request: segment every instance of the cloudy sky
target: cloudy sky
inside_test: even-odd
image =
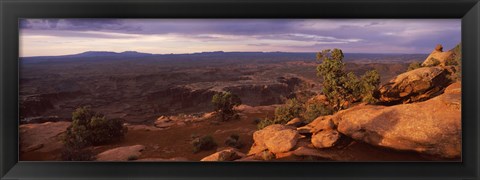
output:
[[[436,44],[443,44],[444,49],[450,49],[461,41],[461,19],[397,19],[262,19],[22,19],[19,24],[20,28],[20,57],[73,54],[88,51],[112,51],[116,52],[129,51],[135,51],[159,54],[176,53],[187,53],[211,51],[257,51],[316,52],[326,48],[340,48],[348,53],[430,53]]]

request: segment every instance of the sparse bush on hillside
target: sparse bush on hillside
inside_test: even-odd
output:
[[[234,107],[240,105],[241,101],[239,97],[229,92],[219,92],[212,97],[212,103],[214,106],[219,116],[222,121],[226,121],[231,119],[238,118],[237,113],[234,109]]]
[[[262,119],[257,125],[258,130],[259,129],[262,129],[270,125],[275,124],[274,121],[274,119],[271,119],[267,117],[267,118]]]
[[[193,147],[193,152],[196,153],[205,150],[210,150],[216,147],[217,145],[212,136],[208,135],[207,136],[199,137],[194,139],[191,143]]]
[[[68,127],[63,141],[65,146],[64,159],[68,160],[79,159],[83,159],[84,156],[77,153],[86,153],[81,150],[84,148],[91,145],[97,145],[105,143],[122,138],[123,138],[127,130],[122,124],[121,120],[108,120],[104,115],[97,113],[93,111],[88,107],[82,107],[75,110],[72,114],[72,124]]]
[[[301,116],[304,120],[305,123],[309,123],[311,122],[318,117],[321,116],[329,115],[333,113],[333,110],[331,109],[327,106],[321,103],[316,102],[312,103],[307,102],[305,105],[305,110],[302,114]]]
[[[371,103],[375,103],[378,101],[374,96],[374,92],[378,89],[380,82],[380,77],[379,73],[375,70],[370,70],[372,71],[367,71],[361,78],[361,83],[362,101],[364,102]]]
[[[408,68],[407,71],[407,72],[412,70],[417,69],[422,67],[422,62],[413,62],[411,63],[410,63]]]
[[[275,109],[275,113],[274,124],[284,124],[296,117],[299,117],[300,115],[303,111],[303,104],[299,101],[297,99],[293,98],[294,99],[288,99],[285,104]]]
[[[240,136],[236,134],[233,134],[229,136],[225,141],[225,145],[236,148],[241,148],[243,145],[244,144],[240,142]]]
[[[459,44],[451,51],[453,51],[453,55],[448,60],[447,58],[446,65],[449,66],[455,66],[455,71],[456,69],[455,75],[452,75],[451,79],[455,81],[460,80],[461,80],[462,69],[461,62],[462,58],[461,49],[461,44]]]
[[[377,71],[370,71],[363,75],[364,78],[359,79],[353,72],[345,73],[345,64],[343,61],[344,56],[342,50],[338,49],[327,49],[317,53],[317,60],[322,61],[317,67],[317,75],[323,78],[323,87],[322,91],[323,93],[331,104],[334,111],[338,111],[346,108],[346,105],[361,99],[368,102],[373,102],[372,95],[378,85],[375,80],[380,78]]]

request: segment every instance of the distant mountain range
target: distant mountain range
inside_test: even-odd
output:
[[[313,52],[228,52],[218,51],[183,54],[157,54],[145,53],[134,51],[128,51],[117,53],[118,52],[102,51],[88,51],[82,53],[69,55],[53,56],[45,56],[25,57],[19,58],[22,63],[58,62],[79,61],[99,61],[122,60],[230,60],[243,60],[241,59],[250,60],[304,60],[308,61],[315,60],[317,54]],[[344,61],[352,61],[356,60],[371,61],[403,61],[422,60],[426,58],[429,54],[383,54],[361,53],[345,53],[345,57]]]

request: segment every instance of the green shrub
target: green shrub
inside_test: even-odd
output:
[[[267,117],[268,118],[266,118],[262,120],[257,124],[257,128],[260,129],[262,129],[270,125],[275,124],[273,119],[271,119]]]
[[[123,138],[127,130],[123,125],[121,121],[116,119],[110,120],[106,119],[104,115],[97,113],[93,111],[88,107],[82,107],[75,110],[72,114],[72,124],[67,128],[66,135],[64,141],[65,145],[69,147],[74,147],[81,148],[92,145],[97,145],[105,143],[122,138]]]
[[[407,69],[407,71],[409,71],[423,67],[422,66],[422,62],[414,62],[410,63]]]
[[[226,121],[232,119],[238,118],[237,112],[234,109],[234,107],[239,105],[242,103],[239,97],[229,92],[220,92],[215,94],[212,98],[212,104],[214,105],[215,109],[219,116],[222,121]]]
[[[305,110],[302,114],[302,118],[303,118],[305,123],[309,123],[311,122],[318,117],[332,114],[333,112],[330,108],[322,103],[316,102],[318,103],[313,102],[309,102],[305,104]]]
[[[216,147],[217,145],[214,140],[212,136],[208,135],[209,136],[198,137],[200,138],[195,138],[191,143],[193,147],[193,152],[196,153],[205,150],[210,150]]]
[[[344,56],[342,50],[338,49],[327,49],[317,53],[317,60],[322,61],[317,67],[317,75],[323,78],[322,86],[323,84],[322,93],[326,96],[334,111],[338,111],[346,108],[346,104],[356,101],[360,99],[370,101],[372,97],[368,97],[375,91],[375,86],[370,82],[366,82],[364,78],[360,79],[352,72],[345,72],[345,64],[343,61]],[[363,77],[372,78],[379,74],[375,71],[368,71]],[[370,88],[365,86],[373,85]]]
[[[274,124],[284,124],[293,119],[293,118],[300,117],[300,115],[303,111],[303,104],[296,99],[294,98],[292,99],[288,99],[285,104],[275,109],[275,113]]]
[[[82,151],[82,149],[88,146],[94,145],[98,145],[106,143],[123,138],[127,130],[122,124],[121,120],[109,120],[104,116],[91,110],[89,107],[82,107],[75,110],[72,114],[72,124],[68,127],[65,135],[63,140],[65,148],[64,159],[68,160],[77,159],[83,159],[84,155],[81,154],[89,154]]]
[[[375,70],[369,70],[371,71],[367,71],[361,78],[361,85],[362,101],[368,103],[374,103],[378,101],[374,96],[375,91],[378,89],[380,82],[380,77],[379,73]]]
[[[228,146],[236,148],[240,148],[244,145],[240,142],[240,138],[239,135],[235,134],[233,134],[229,136],[225,141],[225,145]]]

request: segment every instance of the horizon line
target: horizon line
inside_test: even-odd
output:
[[[216,51],[205,51],[197,52],[175,53],[153,53],[143,52],[131,50],[126,50],[128,51],[85,51],[76,53],[59,55],[43,55],[23,56],[19,56],[19,58],[23,58],[42,57],[57,57],[62,56],[79,55],[85,53],[91,52],[95,52],[100,53],[98,52],[109,53],[115,53],[119,54],[129,52],[137,53],[141,54],[160,55],[184,55],[191,54],[212,53],[317,53],[321,51],[316,52],[304,51],[224,51],[220,50]],[[402,53],[390,52],[382,53],[360,52],[342,52],[345,54],[390,54],[394,55],[396,54],[410,55],[431,54],[429,53]]]

